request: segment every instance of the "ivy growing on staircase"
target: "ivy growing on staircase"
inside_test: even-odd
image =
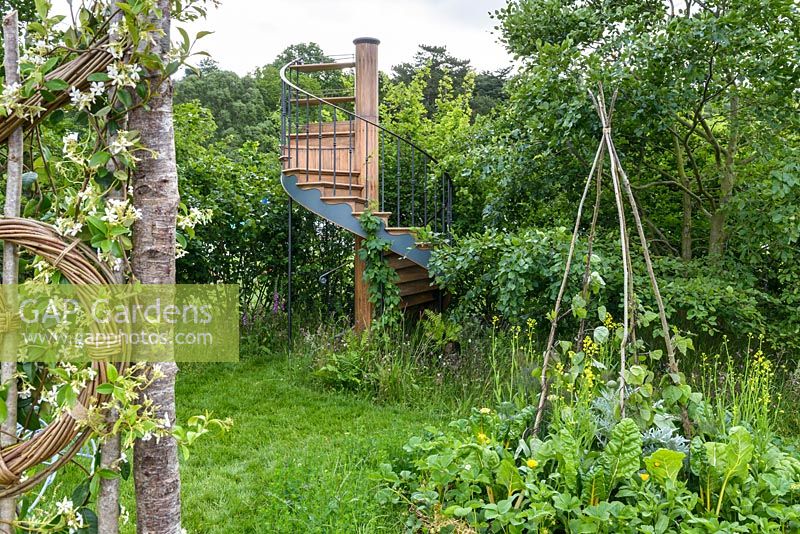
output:
[[[385,254],[390,250],[390,242],[379,235],[379,231],[382,227],[382,221],[374,215],[371,209],[366,209],[359,219],[360,223],[366,235],[359,251],[359,257],[365,263],[364,278],[368,286],[369,301],[373,306],[374,320],[373,327],[378,330],[398,325],[401,317],[400,307],[401,299],[398,285],[399,277],[397,273],[389,264]]]

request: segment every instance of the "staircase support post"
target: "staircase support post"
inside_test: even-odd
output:
[[[365,37],[354,40],[355,48],[355,74],[356,78],[355,101],[355,114],[377,124],[378,120],[378,39]],[[357,162],[360,168],[360,178],[365,187],[365,197],[370,208],[376,209],[379,197],[379,132],[375,126],[362,120],[354,119],[355,135],[354,145]],[[370,326],[373,312],[368,293],[369,289],[364,277],[365,265],[358,255],[363,240],[359,237],[355,238],[355,281],[354,285],[355,301],[355,327],[358,332]]]

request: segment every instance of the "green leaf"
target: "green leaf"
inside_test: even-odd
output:
[[[35,6],[37,15],[40,20],[46,20],[49,13],[50,5],[49,0],[35,0]]]
[[[566,428],[562,428],[552,439],[553,448],[560,472],[563,476],[567,487],[571,490],[577,490],[578,467],[580,463],[580,453],[577,441],[571,433]]]
[[[506,488],[508,497],[510,496],[515,492],[524,488],[524,483],[514,462],[509,459],[504,459],[500,464],[497,474],[497,482]]]
[[[639,470],[642,450],[642,440],[640,432],[635,422],[629,418],[624,418],[614,428],[607,446],[599,458],[598,463],[602,468],[608,481],[608,493],[612,490],[618,481],[631,477]],[[608,497],[607,493],[603,498]]]
[[[608,340],[610,333],[607,327],[603,326],[599,326],[594,329],[593,338],[595,342],[601,345],[605,343]]]
[[[131,108],[133,105],[133,100],[130,94],[127,89],[121,89],[116,93],[119,99],[126,108]]]
[[[74,506],[77,507],[83,506],[88,501],[90,494],[90,479],[86,478],[74,489],[71,498]]]
[[[662,399],[669,405],[674,405],[678,403],[681,399],[683,395],[681,388],[673,385],[669,385],[664,388],[662,392]]]
[[[685,356],[689,350],[694,350],[693,342],[691,338],[686,337],[676,334],[674,337],[674,343],[679,352]]]
[[[109,395],[113,393],[115,388],[113,384],[107,383],[106,383],[99,385],[97,388],[97,392],[100,394],[105,395]]]
[[[86,217],[86,221],[92,229],[103,236],[105,236],[108,231],[108,228],[105,221],[103,221],[97,216],[90,215]]]
[[[94,154],[89,162],[89,166],[94,168],[104,166],[107,164],[111,157],[110,153],[103,151]]]
[[[105,468],[101,468],[96,471],[96,473],[100,478],[108,480],[112,480],[120,478],[120,476],[118,472],[111,469]]]
[[[553,497],[553,506],[558,510],[565,512],[570,512],[580,508],[580,500],[576,497],[567,493],[556,493]]]
[[[725,455],[729,477],[734,477],[743,478],[747,475],[749,464],[753,457],[754,447],[751,434],[742,426],[732,427],[729,431],[729,441],[726,446]]]
[[[98,530],[98,519],[94,511],[89,508],[84,507],[79,510],[81,515],[84,520],[85,525],[83,528],[76,530],[76,534],[97,534]]]
[[[44,85],[48,89],[52,91],[61,91],[65,90],[69,88],[69,84],[64,81],[60,79],[51,79],[53,80],[46,81]]]
[[[86,79],[91,82],[107,82],[111,80],[108,74],[104,72],[97,72],[90,74]]]
[[[586,303],[585,299],[579,294],[573,296],[571,303],[571,308],[574,316],[582,319],[587,317]]]
[[[655,480],[662,484],[669,480],[675,483],[683,465],[683,461],[686,455],[681,452],[660,448],[652,454],[644,459],[647,471]]]
[[[110,364],[106,366],[106,372],[108,377],[108,381],[110,382],[114,382],[117,380],[118,376],[118,371],[115,365]]]
[[[190,40],[189,36],[187,32],[184,28],[180,27],[177,27],[177,29],[180,34],[182,38],[182,41],[183,51],[187,53],[190,48]]]
[[[647,377],[647,369],[639,365],[634,365],[625,370],[624,374],[626,383],[637,386],[643,385]]]
[[[120,468],[120,473],[123,480],[128,480],[129,477],[131,472],[131,463],[127,461],[125,461],[121,463]]]
[[[24,217],[28,218],[33,216],[36,211],[38,204],[39,204],[38,199],[34,198],[30,198],[26,203],[24,207],[22,212]]]

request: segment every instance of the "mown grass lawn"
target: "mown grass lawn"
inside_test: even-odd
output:
[[[441,424],[447,416],[403,407],[378,405],[352,394],[324,391],[298,377],[298,373],[287,370],[286,356],[242,360],[239,364],[195,365],[183,367],[178,377],[177,392],[179,419],[184,420],[193,414],[212,411],[216,417],[233,417],[235,426],[229,433],[205,438],[192,451],[190,458],[182,464],[183,523],[189,533],[346,532],[397,532],[399,519],[377,504],[374,498],[376,485],[369,477],[381,461],[387,461],[408,438],[430,424]]]

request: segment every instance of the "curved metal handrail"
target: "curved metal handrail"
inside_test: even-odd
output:
[[[279,73],[281,80],[296,91],[304,95],[340,111],[354,118],[365,122],[388,134],[398,140],[404,142],[430,159],[434,163],[439,164],[439,162],[435,157],[412,141],[369,119],[359,115],[352,111],[343,108],[326,100],[326,99],[313,94],[299,87],[295,84],[286,76],[285,71],[292,66],[298,64],[302,64],[300,59],[295,59],[281,68]],[[448,179],[452,179],[444,169],[443,172]]]

